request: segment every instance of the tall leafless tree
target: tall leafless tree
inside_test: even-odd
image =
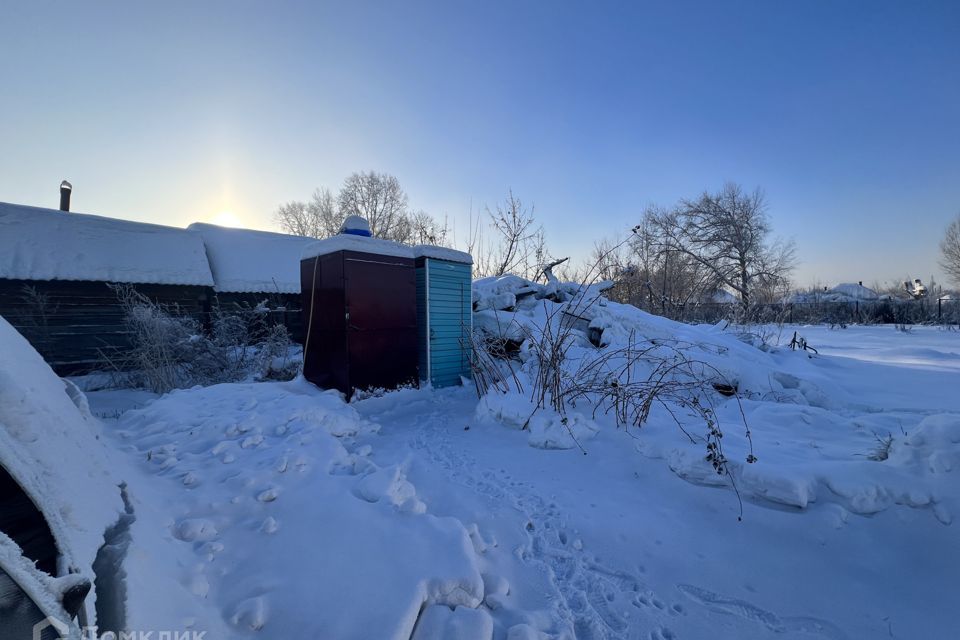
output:
[[[322,187],[315,190],[309,202],[292,201],[280,206],[275,215],[276,224],[286,233],[319,238],[325,238],[339,233],[344,219],[349,215],[359,215],[367,219],[374,235],[395,241],[414,244],[433,244],[446,246],[450,241],[449,229],[445,221],[441,223],[422,210],[407,211],[407,197],[395,176],[368,172],[353,174],[347,179],[336,199],[328,189]]]
[[[320,233],[317,237],[327,237],[338,233],[341,227],[344,217],[339,211],[334,198],[330,190],[321,187],[315,190],[308,208],[312,216],[317,222]]]
[[[941,256],[940,263],[950,279],[960,287],[960,214],[958,216],[947,228],[940,245]]]
[[[668,228],[675,223],[676,211],[651,206],[644,214],[640,223],[633,228],[629,240],[621,245],[617,253],[607,253],[607,262],[615,258],[615,262],[607,266],[607,278],[615,283],[608,295],[620,302],[632,304],[646,310],[678,319],[683,318],[686,310],[700,303],[710,301],[720,284],[711,270],[684,253],[670,249],[666,241]],[[594,256],[599,256],[616,243],[606,242],[595,247]]]
[[[795,264],[795,255],[792,243],[770,240],[771,232],[764,195],[759,189],[747,194],[739,185],[729,183],[716,193],[705,192],[694,200],[684,200],[673,210],[656,217],[662,230],[661,249],[687,258],[707,269],[716,280],[717,285],[727,287],[737,293],[744,308],[749,307],[760,291],[774,288],[788,278]]]
[[[410,232],[410,226],[406,217],[408,199],[397,178],[391,175],[370,171],[361,173],[354,173],[345,180],[338,197],[339,210],[340,216],[358,215],[364,217],[369,223],[371,232],[378,237],[405,242]]]
[[[294,235],[310,237],[320,237],[318,227],[311,218],[306,203],[301,201],[290,201],[279,206],[275,214],[275,222],[283,232]]]
[[[279,227],[286,233],[308,237],[323,238],[327,237],[338,232],[342,219],[337,210],[336,204],[330,191],[324,188],[318,188],[314,192],[310,202],[291,201],[280,206],[275,215],[275,220]]]

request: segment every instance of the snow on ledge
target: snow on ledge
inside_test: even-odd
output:
[[[178,228],[0,202],[0,278],[22,280],[52,280],[93,281],[211,286],[213,281],[203,244],[198,236]]]
[[[308,246],[316,242],[313,238],[255,230],[223,227],[206,223],[194,223],[187,227],[188,231],[200,237],[205,247],[216,291],[245,293],[254,292],[296,294],[301,292],[300,273],[300,253]]]
[[[423,257],[438,259],[467,264],[473,264],[472,256],[468,253],[449,248],[431,245],[417,245],[413,247],[413,253],[416,258]]]
[[[304,248],[301,254],[301,259],[307,259],[330,254],[345,250],[397,257],[413,259],[415,254],[410,247],[396,242],[377,238],[345,234],[341,234],[326,239],[315,241]]]

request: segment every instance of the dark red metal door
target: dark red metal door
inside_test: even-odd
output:
[[[351,388],[358,389],[382,387],[389,388],[416,381],[418,377],[416,290],[413,259],[345,252],[343,265],[346,294],[346,312]]]

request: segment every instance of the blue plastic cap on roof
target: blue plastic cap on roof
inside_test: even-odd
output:
[[[347,234],[365,237],[372,237],[372,233],[366,229],[344,229],[340,232],[343,234]]]

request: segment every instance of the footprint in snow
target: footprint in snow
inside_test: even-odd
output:
[[[728,597],[690,584],[680,584],[676,587],[690,599],[714,611],[738,616],[765,626],[776,634],[792,631],[816,635],[831,640],[846,640],[846,634],[833,624],[816,618],[802,616],[792,617],[781,617],[744,600]]]
[[[200,518],[182,520],[176,526],[173,532],[176,538],[186,542],[203,541],[209,541],[214,539],[220,534],[212,521]]]
[[[641,589],[649,592],[635,576],[603,566],[583,554],[583,542],[568,531],[562,511],[555,501],[539,495],[532,484],[517,481],[504,472],[499,473],[477,469],[474,462],[461,451],[452,448],[441,426],[443,419],[437,419],[420,430],[414,442],[414,447],[424,451],[439,468],[447,471],[455,482],[471,489],[479,494],[500,500],[506,499],[524,517],[519,523],[528,540],[513,551],[521,561],[543,568],[557,593],[552,597],[554,616],[567,622],[579,640],[611,640],[628,637],[630,631],[629,602]],[[467,527],[476,551],[481,554],[485,548],[476,527]],[[649,593],[650,614],[660,614],[667,606]],[[501,594],[492,594],[488,606],[495,608],[504,603]],[[669,640],[671,636],[661,633],[659,640]]]
[[[239,628],[255,631],[259,631],[266,625],[268,617],[268,610],[266,600],[262,597],[255,597],[243,601],[236,606],[230,620],[233,625]]]
[[[216,541],[212,541],[203,544],[199,549],[200,554],[206,556],[206,559],[209,563],[213,561],[217,554],[221,553],[225,547],[221,542]]]
[[[276,532],[279,528],[279,523],[276,519],[269,515],[260,526],[259,531],[266,534],[272,534]]]
[[[280,492],[278,488],[270,488],[260,492],[257,496],[257,500],[264,503],[274,502],[279,496]]]
[[[240,446],[244,449],[248,449],[256,447],[260,445],[264,441],[264,437],[260,434],[256,434],[246,438],[241,442]]]
[[[662,627],[659,629],[655,630],[650,633],[650,640],[675,640],[676,636],[673,631],[666,627]]]

